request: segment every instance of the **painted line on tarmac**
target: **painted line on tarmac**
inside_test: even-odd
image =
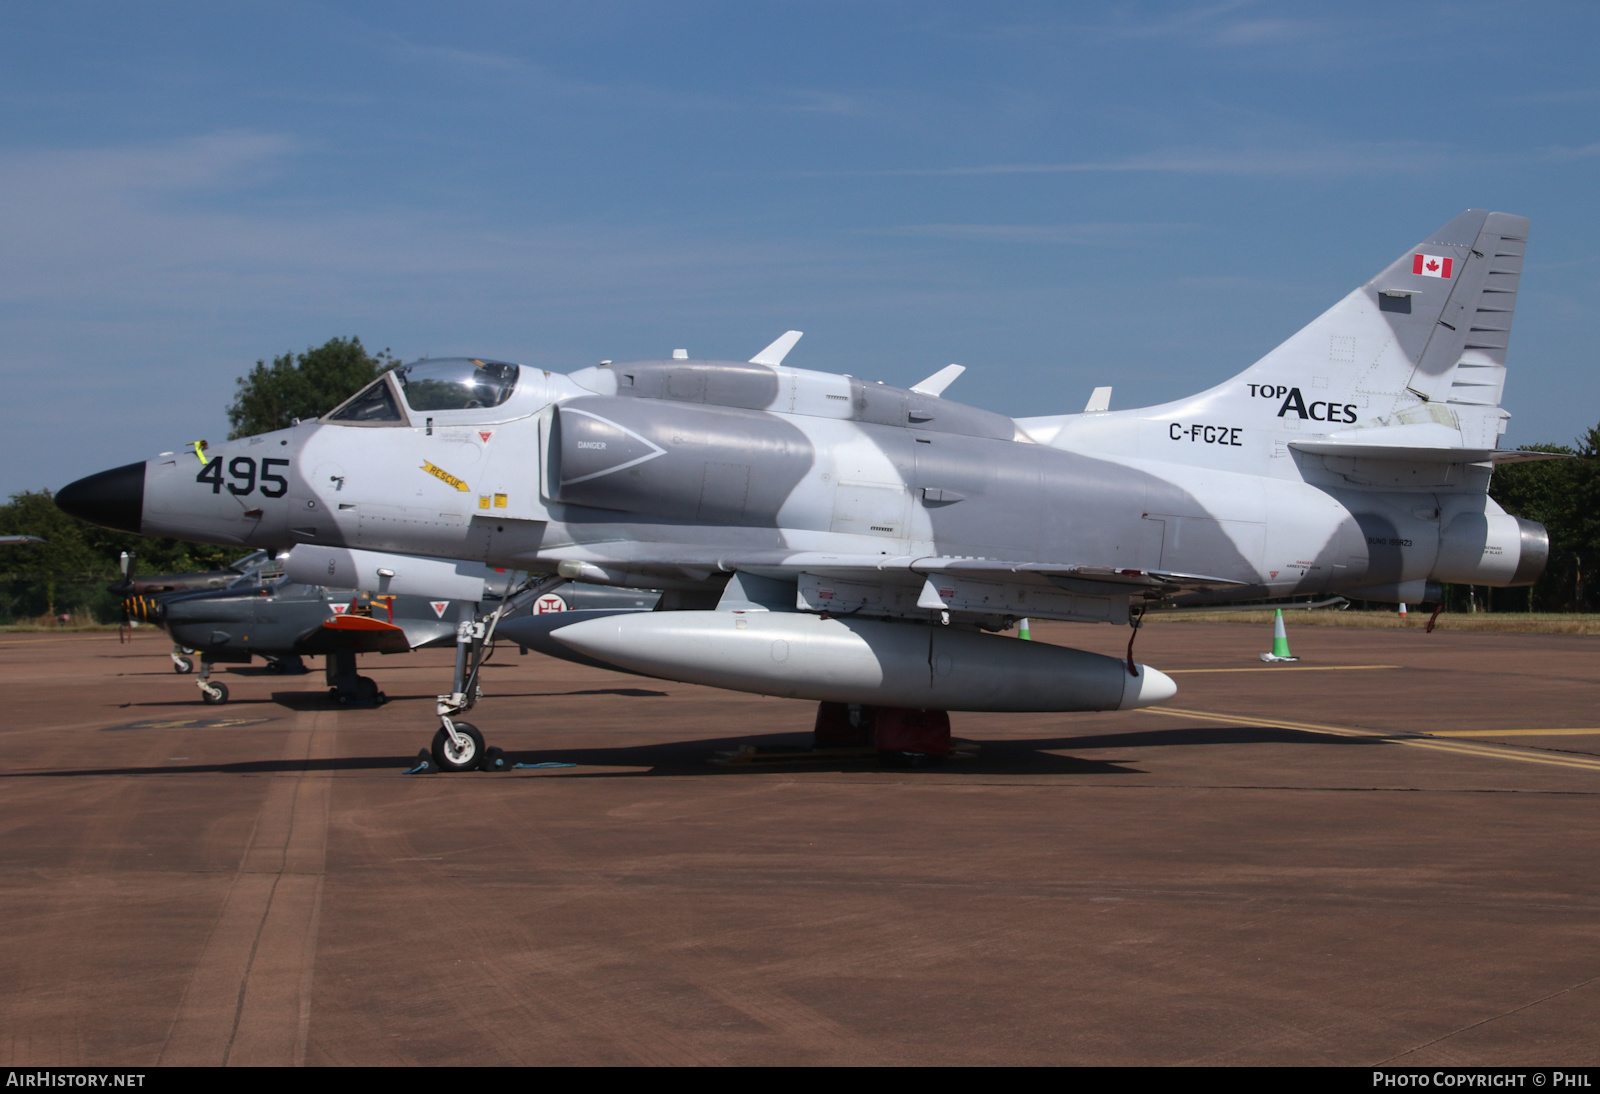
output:
[[[1479,757],[1565,767],[1600,772],[1600,758],[1555,757],[1514,746],[1459,743],[1401,731],[1393,732],[1352,728],[1166,707],[1143,708],[1149,713],[1265,728],[1284,728],[1351,738],[1366,738],[1399,745]]]
[[[1284,666],[1279,665],[1244,668],[1224,668],[1170,669],[1162,670],[1166,675],[1183,674],[1223,673],[1280,672],[1307,671],[1350,671],[1396,669],[1404,667],[1399,665],[1343,665],[1321,666],[1296,665]]]
[[[1592,735],[1600,734],[1600,728],[1548,728],[1542,729],[1427,731],[1429,736],[1438,737],[1485,737],[1520,736]]]

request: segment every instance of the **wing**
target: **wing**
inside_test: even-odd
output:
[[[677,544],[620,543],[590,546],[587,559],[562,562],[560,572],[567,577],[618,584],[682,583],[681,587],[710,582],[714,575],[733,574],[723,600],[790,610],[926,618],[930,612],[943,611],[993,619],[1010,616],[1126,623],[1133,602],[1146,603],[1184,594],[1247,587],[1245,582],[1212,576],[1062,562],[1031,562],[941,556],[879,555],[784,551],[711,552]]]
[[[366,616],[342,615],[332,617],[301,637],[295,644],[295,652],[301,654],[326,654],[343,650],[359,653],[387,653],[408,652],[413,646],[403,627]]]

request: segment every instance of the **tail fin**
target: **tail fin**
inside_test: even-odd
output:
[[[1386,445],[1437,448],[1494,449],[1507,416],[1499,407],[1505,377],[1505,359],[1529,225],[1526,217],[1470,209],[1441,227],[1246,370],[1210,390],[1157,407],[1123,412],[1019,419],[1019,425],[1033,438],[1057,446],[1113,447],[1127,443],[1123,422],[1132,418],[1190,422],[1204,419],[1267,430],[1285,442],[1319,434]],[[1220,452],[1185,458],[1223,458]]]
[[[1453,426],[1457,419],[1500,419],[1482,410],[1499,406],[1504,381],[1506,353],[1529,224],[1525,217],[1470,209],[1440,228],[1232,381],[1257,397],[1280,398],[1279,392],[1304,391],[1303,400],[1332,401],[1340,407],[1335,423],[1371,425],[1399,424],[1392,416],[1406,412],[1407,421],[1423,416]],[[1462,412],[1443,410],[1441,404],[1455,404]]]
[[[1502,213],[1468,213],[1452,222],[1453,227],[1474,216],[1483,218],[1470,248],[1451,243],[1423,245],[1453,251],[1460,256],[1460,272],[1450,280],[1455,282],[1407,387],[1430,402],[1441,401],[1498,407],[1503,391],[1506,353],[1529,229],[1529,219]],[[1413,260],[1413,271],[1424,267],[1420,250]]]

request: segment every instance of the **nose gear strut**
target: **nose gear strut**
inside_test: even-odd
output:
[[[495,764],[503,765],[498,749],[486,748],[482,733],[470,723],[455,719],[470,710],[482,696],[479,673],[500,620],[569,581],[559,576],[533,578],[513,595],[510,590],[517,576],[513,573],[507,580],[507,591],[494,611],[484,618],[477,618],[474,605],[462,602],[457,630],[456,656],[451,693],[436,696],[436,713],[441,724],[432,741],[432,756],[439,769],[446,771],[463,771]]]

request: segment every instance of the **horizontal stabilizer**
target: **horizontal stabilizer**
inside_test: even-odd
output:
[[[791,330],[787,332],[753,357],[748,363],[775,367],[781,365],[787,355],[803,335],[803,332]]]
[[[965,371],[965,367],[958,364],[950,364],[908,389],[915,393],[933,397],[938,397]]]

